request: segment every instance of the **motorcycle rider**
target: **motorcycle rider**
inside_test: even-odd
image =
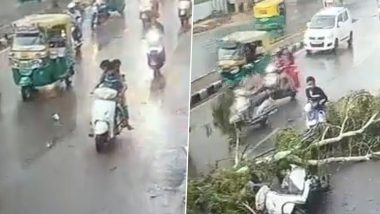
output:
[[[181,9],[186,9],[187,11],[186,10],[186,15],[189,17],[192,10],[192,1],[190,0],[178,0],[178,16],[181,17],[180,11],[181,13]]]
[[[306,96],[308,101],[311,102],[312,102],[313,106],[316,110],[324,110],[325,106],[325,105],[328,101],[328,98],[324,91],[320,88],[321,87],[316,86],[316,82],[314,77],[310,76],[306,78],[306,82],[307,86],[305,90]]]
[[[127,85],[125,83],[124,76],[122,76],[120,72],[121,62],[119,59],[116,59],[111,62],[115,71],[119,77],[122,81],[124,86],[124,91],[122,94],[121,98],[120,103],[123,108],[124,116],[124,125],[129,129],[127,130],[131,130],[134,128],[130,125],[129,120],[129,114],[128,107],[126,104],[125,98],[124,94],[127,89]]]
[[[82,16],[81,12],[77,7],[76,3],[72,2],[70,3],[69,3],[67,7],[68,11],[68,15],[70,15],[73,21],[73,23],[77,23],[78,18],[82,18]]]
[[[120,98],[120,103],[121,107],[117,107],[117,109],[122,116],[123,119],[122,126],[126,127],[130,130],[134,129],[133,128],[129,123],[129,119],[128,110],[126,106],[124,105],[125,99],[124,95],[125,91],[125,86],[122,77],[118,71],[119,71],[118,64],[122,65],[121,64],[119,60],[110,62],[109,60],[103,60],[100,65],[100,68],[104,71],[96,88],[100,86],[101,84],[105,84],[107,88],[108,87],[118,91],[118,93],[121,99]]]

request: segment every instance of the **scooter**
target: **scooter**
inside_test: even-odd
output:
[[[179,1],[178,10],[178,15],[181,23],[181,27],[184,28],[188,26],[189,26],[189,20],[191,16],[191,10],[192,4],[191,6],[191,1],[187,0],[181,0]]]
[[[140,20],[142,21],[143,31],[145,32],[147,30],[151,23],[151,11],[147,10],[140,12]]]
[[[291,169],[284,178],[280,189],[276,191],[269,188],[268,186],[264,185],[260,188],[256,194],[255,200],[256,209],[267,214],[309,214],[314,204],[318,203],[320,195],[323,191],[327,190],[329,186],[328,178],[321,178],[317,176],[308,176],[305,169],[299,166],[291,165]]]
[[[76,52],[76,53],[80,53],[81,47],[83,43],[83,39],[82,41],[83,36],[81,30],[79,26],[74,26],[72,30],[73,39],[74,43],[74,48]]]
[[[233,104],[231,107],[231,113],[230,122],[231,124],[242,123],[246,126],[256,126],[254,125],[267,126],[269,116],[277,112],[278,110],[277,106],[276,106],[274,101],[269,95],[264,93],[259,96],[253,96],[248,92],[241,89],[234,90],[235,99]]]
[[[315,106],[318,105],[315,103],[309,102],[305,105],[304,110],[306,114],[306,125],[307,129],[311,129],[316,126],[320,124],[322,124],[326,122],[326,112],[322,110],[316,110]]]
[[[93,105],[91,122],[93,133],[89,135],[95,139],[96,152],[100,153],[105,146],[114,143],[116,137],[121,131],[123,129],[121,116],[116,113],[117,108],[121,108],[119,105],[118,99],[119,99],[117,91],[108,87],[105,87],[101,85],[101,86],[94,90],[93,94],[95,98]]]
[[[147,32],[146,36],[147,44],[147,55],[148,63],[149,67],[153,69],[155,76],[163,66],[166,60],[165,48],[164,47],[162,43],[162,35],[160,35],[156,30],[152,30]]]
[[[272,90],[272,98],[276,100],[285,98],[290,97],[293,101],[298,93],[299,92],[295,89],[290,88],[287,90],[280,90],[278,89],[279,81],[279,74],[276,72],[277,68],[275,65],[271,64],[266,68],[266,72],[263,78],[264,89],[268,89]],[[298,78],[298,76],[294,76],[291,78]],[[296,84],[296,88],[297,88],[297,82]]]

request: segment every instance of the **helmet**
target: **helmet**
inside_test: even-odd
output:
[[[76,7],[74,6],[76,6],[74,2],[70,2],[72,3],[69,3],[67,7],[68,9],[72,9]]]

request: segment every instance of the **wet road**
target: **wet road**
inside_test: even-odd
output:
[[[189,88],[190,38],[189,33],[178,37],[179,26],[175,7],[171,1],[162,6],[161,19],[165,26],[166,37],[167,64],[162,70],[164,77],[159,80],[153,80],[152,72],[146,65],[146,59],[141,38],[141,24],[138,18],[137,1],[130,1],[126,10],[126,18],[115,17],[106,24],[98,29],[100,36],[92,38],[89,32],[85,32],[86,43],[82,48],[83,53],[78,65],[73,89],[65,92],[55,98],[41,98],[34,102],[22,103],[19,90],[12,82],[5,51],[0,56],[0,90],[1,94],[0,109],[0,214],[25,213],[111,213],[115,214],[136,213],[152,214],[157,213],[177,214],[184,213],[183,201],[185,188],[186,152],[188,125]],[[105,154],[97,154],[93,140],[87,136],[89,128],[91,101],[90,93],[101,74],[97,66],[104,58],[120,58],[122,62],[122,72],[126,73],[126,77],[129,87],[127,94],[127,100],[131,113],[131,123],[136,129],[130,132],[125,130],[117,140],[117,144]],[[54,122],[51,117],[55,112],[61,117],[59,123]],[[47,148],[47,143],[52,144],[51,149]],[[163,100],[161,106],[158,100]]]
[[[52,4],[52,0],[46,0],[39,2],[36,0],[20,3],[16,0],[2,0],[1,2],[0,13],[0,30],[3,25],[8,24],[16,19],[20,18],[26,15],[27,15],[47,9],[51,8]],[[72,1],[68,0],[60,0],[58,5],[62,8],[66,8],[67,4]]]
[[[227,27],[218,28],[207,32],[195,35],[193,41],[193,45],[192,58],[194,62],[199,62],[192,65],[192,73],[191,80],[193,81],[204,75],[212,71],[215,65],[217,58],[217,46],[216,39],[222,38],[230,33],[237,31],[253,30],[253,20],[247,22],[239,23],[235,23]],[[286,31],[286,34],[293,34],[298,32],[302,30],[306,27],[306,23],[315,12],[320,9],[321,5],[320,1],[312,0],[304,0],[300,1],[286,1],[287,13],[286,21],[287,23],[285,31]]]
[[[352,51],[348,50],[344,43],[339,50],[337,56],[329,54],[317,54],[306,58],[304,51],[297,53],[297,62],[303,79],[310,74],[317,78],[317,83],[324,89],[331,100],[337,99],[352,90],[365,89],[375,92],[379,91],[380,75],[379,77],[380,63],[377,56],[380,49],[380,24],[376,12],[376,1],[354,1],[347,5],[351,12],[353,17],[358,20],[354,24],[354,31],[355,39]],[[375,177],[379,177],[376,163],[366,163],[347,168],[335,174],[332,183],[334,188],[319,214],[345,214],[378,213],[380,206],[376,200],[380,187]],[[225,139],[212,124],[211,107],[214,99],[191,110],[191,123],[192,130],[190,134],[190,159],[189,170],[192,174],[199,173],[207,173],[210,165],[215,165],[215,161],[230,158],[228,148],[224,143]],[[304,127],[303,106],[305,102],[302,88],[297,102],[281,101],[281,110],[270,119],[271,127],[266,129],[253,130],[247,137],[247,142],[253,147],[262,139],[277,128],[289,126]],[[268,144],[263,144],[248,155],[256,155],[273,146]],[[353,183],[358,185],[351,188]],[[372,188],[369,192],[368,185]]]

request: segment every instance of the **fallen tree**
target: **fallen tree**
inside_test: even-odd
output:
[[[366,91],[356,91],[328,105],[328,116],[326,124],[313,130],[312,136],[305,140],[304,132],[289,128],[281,130],[274,139],[274,153],[266,158],[254,159],[247,157],[231,169],[218,169],[209,176],[190,180],[188,184],[188,195],[187,204],[189,213],[208,213],[212,214],[223,213],[229,214],[254,213],[254,193],[248,188],[250,183],[271,183],[274,177],[280,173],[282,169],[287,169],[292,162],[306,167],[310,173],[318,174],[326,172],[324,167],[330,163],[367,161],[380,156],[380,96],[373,95]],[[240,145],[246,143],[239,137],[239,128],[228,124],[229,107],[231,100],[221,100],[221,104],[214,107],[214,115],[215,125],[221,129],[223,133],[229,136],[232,145],[236,146],[235,142],[240,138]],[[230,94],[226,94],[223,98],[229,98]]]

